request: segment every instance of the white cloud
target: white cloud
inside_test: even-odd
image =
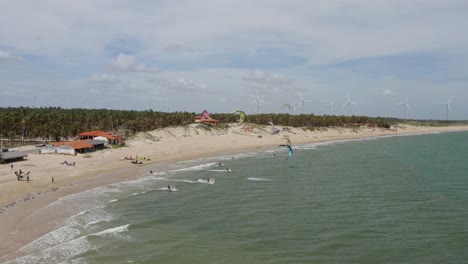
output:
[[[12,55],[7,52],[0,50],[0,62],[5,61],[17,60],[20,59],[19,57]]]
[[[131,72],[140,72],[153,73],[157,73],[161,71],[159,69],[147,67],[145,64],[139,63],[134,55],[128,55],[120,53],[116,58],[111,61],[111,67],[114,69],[122,71]]]
[[[394,92],[387,88],[387,90],[386,88],[383,92],[383,95],[388,96],[394,96],[399,95],[395,92]]]
[[[163,51],[168,52],[180,53],[183,52],[193,52],[197,51],[195,49],[185,45],[179,44],[169,44],[163,48]]]
[[[174,91],[185,93],[201,93],[207,91],[208,89],[207,85],[194,82],[193,80],[180,79],[172,83],[171,88]]]
[[[176,80],[178,81],[172,81],[167,79],[161,78],[157,78],[159,79],[151,79],[147,80],[147,82],[155,85],[159,88],[165,89],[176,92],[185,93],[197,93],[209,90],[207,85],[203,84],[200,84],[192,80],[188,80],[183,78]]]
[[[289,78],[285,76],[278,74],[269,74],[261,70],[257,69],[254,70],[250,72],[249,72],[247,76],[243,77],[242,79],[246,81],[258,84],[269,85],[287,85],[292,83],[292,79]]]
[[[117,76],[106,74],[96,74],[92,75],[89,81],[95,83],[100,83],[104,84],[109,83],[117,83],[121,81],[116,77]]]

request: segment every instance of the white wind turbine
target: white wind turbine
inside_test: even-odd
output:
[[[352,101],[350,96],[348,93],[347,100],[342,106],[343,110],[347,105],[348,111],[348,115],[351,115],[352,111],[351,106],[352,104],[357,105],[357,103],[353,101]]]
[[[253,103],[256,104],[256,111],[255,113],[257,114],[260,108],[260,106],[265,104],[266,103],[262,100],[260,98],[258,90],[257,91],[257,96]]]
[[[304,114],[304,103],[307,102],[311,102],[311,100],[304,99],[301,94],[300,96],[299,94],[300,100],[300,101],[298,105],[299,106],[297,107],[302,109],[302,114]]]
[[[452,112],[452,108],[451,108],[450,104],[454,97],[452,97],[446,102],[442,102],[439,104],[445,104],[446,106],[446,120],[450,119],[449,118],[449,112]]]
[[[334,101],[332,102],[330,102],[326,104],[329,108],[330,110],[330,114],[333,115],[333,107],[335,103]]]
[[[411,109],[408,103],[408,96],[407,96],[404,101],[399,104],[400,105],[402,105],[404,109],[404,120],[407,120],[407,111],[410,110],[411,110]]]

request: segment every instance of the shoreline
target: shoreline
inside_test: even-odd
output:
[[[288,137],[293,141],[293,145],[309,144],[383,137],[402,136],[447,132],[468,131],[468,126],[428,127],[415,127],[409,126],[404,130],[396,132],[378,129],[363,129],[355,130],[347,128],[336,128],[318,131],[311,131],[298,128],[292,128],[288,131],[283,131],[278,135],[269,135],[269,126],[258,126],[253,133],[242,133],[238,127],[232,127],[226,130],[212,130],[208,131],[192,126],[190,136],[182,127],[164,129],[140,134],[128,142],[129,147],[93,152],[91,158],[65,156],[42,154],[31,154],[29,159],[15,164],[15,169],[22,165],[32,171],[31,182],[14,180],[9,165],[0,165],[0,242],[0,260],[4,261],[9,259],[18,249],[48,232],[52,227],[48,225],[47,219],[34,219],[34,212],[39,210],[67,195],[73,194],[114,183],[135,179],[141,176],[144,170],[148,171],[153,168],[185,161],[239,154],[251,151],[265,150],[284,143],[283,137]],[[142,165],[131,164],[129,160],[123,160],[127,153],[132,153],[147,158]],[[70,168],[59,164],[63,159],[75,161],[78,166]],[[37,220],[47,221],[36,226],[32,225]],[[50,182],[51,176],[56,178],[55,184]]]

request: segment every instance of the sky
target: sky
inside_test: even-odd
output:
[[[125,109],[129,110],[186,111],[200,113],[205,109],[213,113],[226,113],[238,108],[248,113],[289,113],[324,114],[348,114],[403,118],[405,99],[409,106],[406,116],[413,119],[446,119],[447,101],[453,97],[449,119],[468,120],[468,35],[463,28],[468,24],[468,1],[464,0],[259,0],[252,1],[236,0],[99,0],[66,1],[62,0],[14,1],[0,0],[0,106]],[[353,102],[350,113],[345,104],[349,97]],[[257,107],[257,94],[262,103]],[[294,106],[290,111],[284,104]],[[334,103],[332,113],[329,103]]]

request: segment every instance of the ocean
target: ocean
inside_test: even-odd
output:
[[[447,133],[373,138],[360,140],[349,140],[316,144],[292,145],[294,153],[289,159],[287,150],[281,147],[257,151],[234,156],[223,156],[163,165],[155,164],[142,168],[134,180],[112,184],[64,197],[37,212],[38,216],[60,211],[62,216],[50,223],[54,230],[25,246],[17,252],[21,256],[7,263],[361,263],[466,263],[468,258],[468,132]],[[156,172],[150,176],[149,170]]]

